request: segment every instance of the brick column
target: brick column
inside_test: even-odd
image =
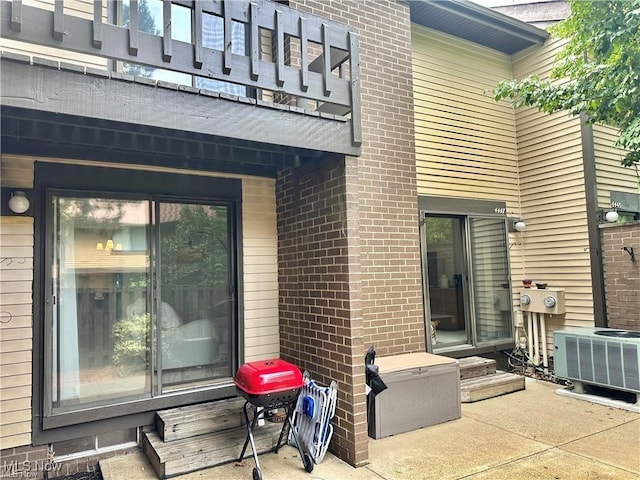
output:
[[[363,140],[362,155],[357,158],[315,160],[299,168],[281,172],[277,185],[280,279],[281,353],[323,378],[339,380],[340,393],[333,451],[352,465],[361,465],[368,459],[364,386],[364,354],[367,346],[374,345],[379,356],[424,351],[425,341],[419,239],[413,113],[411,28],[408,3],[400,1],[376,0],[290,0],[289,6],[350,25],[357,31],[360,45],[360,75],[362,95]]]
[[[600,230],[602,241],[602,253],[605,282],[605,296],[608,327],[640,331],[640,297],[638,293],[640,282],[640,221],[635,223],[603,225]],[[633,249],[635,261],[624,248]]]

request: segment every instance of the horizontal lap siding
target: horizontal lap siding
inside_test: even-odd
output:
[[[513,109],[505,102],[496,102],[484,91],[493,89],[499,81],[512,77],[510,57],[486,48],[415,25],[412,30],[413,40],[414,91],[416,114],[416,158],[419,195],[471,198],[506,202],[508,216],[520,216],[516,133]],[[516,234],[510,234],[510,260],[514,281],[519,282],[523,271],[521,244]]]
[[[413,24],[413,69],[414,80],[416,153],[418,194],[423,195],[473,198],[506,201],[510,210],[518,210],[518,188],[516,178],[516,141],[513,112],[505,103],[497,103],[483,92],[494,87],[500,80],[511,77],[510,57],[500,53]]]
[[[253,361],[269,358],[279,357],[279,333],[277,241],[275,181],[271,179],[243,179],[243,253],[244,287],[245,361]]]
[[[613,147],[618,138],[618,131],[610,127],[599,125],[594,125],[593,129],[596,164],[596,170],[598,189],[598,206],[602,208],[606,208],[611,206],[610,192],[614,191],[638,194],[638,177],[635,169],[622,166],[621,162],[627,151]]]
[[[0,449],[28,445],[31,441],[31,381],[32,349],[33,257],[33,219],[28,217],[0,217],[0,432]]]
[[[547,334],[548,344],[552,345],[553,330],[569,326],[592,326],[594,321],[591,275],[589,254],[583,158],[579,118],[571,118],[565,111],[548,115],[531,108],[524,108],[516,110],[522,213],[528,227],[521,236],[525,251],[525,266],[524,275],[538,282],[548,283],[552,287],[565,289],[567,312],[564,316],[555,316],[549,319]],[[561,46],[560,42],[549,41],[544,47],[525,51],[514,56],[513,66],[515,78],[522,78],[531,74],[536,74],[543,78],[548,76],[554,58]]]

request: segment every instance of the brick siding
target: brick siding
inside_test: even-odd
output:
[[[623,224],[606,225],[601,228],[602,247],[605,282],[605,292],[608,327],[640,331],[640,222]],[[634,248],[635,262],[626,251],[622,247]]]
[[[364,386],[364,351],[372,344],[380,356],[425,350],[414,143],[410,21],[408,5],[404,2],[359,0],[347,1],[304,0],[290,2],[291,7],[352,25],[359,35],[363,130],[362,156],[356,158],[315,160],[298,168],[281,172],[277,183],[280,282],[281,352],[324,380],[339,380],[339,399],[332,451],[352,465],[361,465],[368,459]]]

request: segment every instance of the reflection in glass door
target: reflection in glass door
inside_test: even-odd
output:
[[[158,271],[159,297],[156,302],[158,331],[158,368],[161,372],[161,384],[163,392],[200,384],[215,378],[232,376],[229,349],[232,306],[229,215],[228,206],[217,206],[159,202],[157,206],[158,250]]]
[[[431,342],[434,349],[470,343],[467,326],[465,308],[465,297],[466,259],[464,245],[463,222],[461,218],[445,216],[430,215],[425,218],[425,227],[430,310],[431,314]]]

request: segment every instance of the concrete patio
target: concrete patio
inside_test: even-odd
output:
[[[462,405],[462,418],[453,421],[382,439],[369,441],[369,464],[356,470],[330,454],[310,474],[304,470],[296,449],[286,446],[277,453],[259,456],[264,480],[377,479],[591,479],[640,479],[640,408],[636,405],[595,397],[574,395],[557,385],[527,378],[526,390],[479,402]],[[101,468],[104,480],[154,480],[158,478],[141,452],[102,461]],[[251,480],[254,461],[250,456],[240,464],[229,464],[175,477],[180,480],[212,479],[237,480]]]

